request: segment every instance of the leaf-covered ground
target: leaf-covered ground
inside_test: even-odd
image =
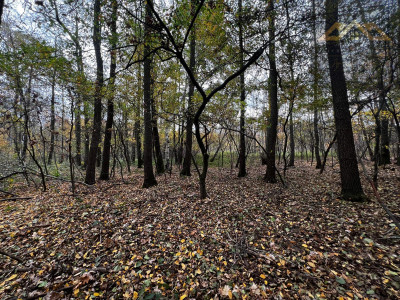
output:
[[[312,167],[301,162],[287,173],[288,188],[284,188],[281,184],[267,184],[262,181],[263,167],[250,168],[248,178],[236,178],[236,170],[214,168],[210,170],[208,178],[209,199],[199,200],[196,174],[190,178],[180,178],[177,171],[171,175],[158,177],[159,186],[146,190],[141,189],[142,175],[138,172],[125,179],[126,185],[119,180],[99,183],[92,187],[79,186],[79,197],[71,198],[68,183],[52,183],[50,191],[43,194],[24,188],[19,192],[34,199],[11,202],[0,202],[0,249],[20,257],[22,263],[0,254],[0,299],[7,299],[74,299],[160,299],[367,299],[398,299],[400,295],[400,255],[399,232],[375,202],[361,204],[344,202],[337,199],[339,176],[337,169],[328,168],[322,176]],[[400,214],[400,168],[391,166],[380,172],[379,194],[394,213]],[[372,190],[364,180],[366,194],[373,199]]]

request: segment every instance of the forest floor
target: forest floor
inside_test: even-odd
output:
[[[51,182],[49,191],[45,193],[21,186],[14,189],[22,196],[29,196],[33,199],[0,202],[0,249],[16,256],[20,261],[0,254],[0,299],[93,299],[266,299],[400,299],[400,246],[399,231],[376,202],[350,203],[338,199],[339,187],[338,167],[328,167],[322,176],[314,168],[303,162],[296,162],[297,166],[287,171],[287,189],[281,183],[267,184],[262,181],[264,167],[252,167],[247,178],[236,178],[236,170],[212,168],[208,176],[208,192],[210,197],[204,200],[198,198],[197,173],[190,178],[181,178],[177,169],[169,176],[158,176],[158,187],[141,190],[142,174],[137,172],[125,177],[125,184],[120,179],[99,183],[91,187],[78,184],[78,197],[72,198],[69,183]],[[380,171],[378,193],[394,214],[400,214],[400,168],[391,164]],[[374,197],[367,181],[363,180],[366,193],[373,201]]]

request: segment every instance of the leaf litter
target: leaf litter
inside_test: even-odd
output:
[[[296,167],[288,171],[286,189],[280,184],[267,184],[262,181],[263,167],[252,167],[247,178],[236,178],[236,170],[214,168],[209,171],[208,182],[209,199],[199,200],[197,177],[181,178],[178,171],[158,177],[159,186],[149,189],[141,189],[142,175],[138,172],[126,177],[127,185],[118,179],[99,183],[91,187],[80,186],[79,195],[74,198],[69,195],[69,183],[52,183],[49,192],[43,193],[22,187],[20,191],[33,196],[32,201],[0,202],[0,248],[21,258],[23,263],[0,254],[0,299],[254,299],[396,299],[400,297],[399,233],[377,203],[348,203],[337,198],[339,191],[339,174],[337,168],[328,168],[322,176],[313,167],[299,162]],[[394,213],[400,214],[400,167],[381,169],[379,194]],[[367,195],[373,199],[372,190],[363,182]]]

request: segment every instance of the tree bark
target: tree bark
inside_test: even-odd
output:
[[[109,180],[109,174],[110,158],[111,146],[112,130],[114,111],[115,84],[116,68],[116,48],[118,36],[117,33],[117,0],[112,0],[111,5],[112,10],[111,21],[111,32],[110,43],[111,47],[110,58],[110,76],[109,83],[110,93],[107,104],[107,116],[104,139],[103,152],[102,164],[100,176],[100,180]]]
[[[245,128],[245,109],[246,105],[245,94],[245,77],[244,72],[240,76],[240,131],[239,154],[239,168],[238,177],[242,177],[246,176],[246,151]],[[243,28],[242,19],[243,21],[242,12],[242,0],[238,0],[239,14],[239,40],[240,62],[240,68],[242,68],[244,64],[244,53],[243,32]]]
[[[56,73],[54,69],[53,74],[51,90],[51,94],[50,115],[51,113],[50,119],[51,117],[50,124],[50,135],[51,133],[50,142],[50,146],[48,158],[48,164],[51,164],[52,160],[53,160],[55,144],[55,75]]]
[[[180,174],[184,176],[191,176],[192,149],[193,139],[193,113],[192,100],[194,93],[194,83],[189,79],[188,103],[187,112],[186,134],[185,149],[185,155],[183,161],[182,169]],[[196,34],[195,27],[194,25],[190,35],[190,56],[189,67],[192,73],[195,74],[196,58]],[[196,4],[196,0],[191,0],[191,16],[193,17],[195,12]]]
[[[276,173],[275,159],[276,149],[277,130],[278,118],[278,99],[277,95],[278,91],[277,84],[277,75],[275,55],[275,21],[274,0],[269,0],[268,4],[271,9],[271,14],[268,27],[270,45],[269,43],[269,60],[270,66],[268,87],[269,93],[268,91],[269,110],[270,114],[267,123],[267,134],[266,157],[266,165],[267,165],[265,177],[264,178],[266,182],[272,183],[276,183],[277,181],[275,173]]]
[[[145,10],[145,15],[146,17],[144,27],[145,40],[144,53],[144,67],[143,90],[144,118],[144,153],[143,157],[144,167],[144,177],[143,188],[148,188],[157,185],[157,182],[154,175],[152,163],[152,149],[153,145],[152,140],[152,127],[151,104],[151,67],[150,48],[149,44],[150,34],[150,25],[152,17],[151,12],[149,5],[149,1],[146,1]]]
[[[313,120],[314,138],[314,150],[316,161],[316,169],[321,169],[322,165],[321,162],[320,151],[319,146],[320,142],[318,126],[318,97],[317,93],[318,89],[318,52],[316,36],[316,19],[315,4],[315,0],[312,0],[312,18],[313,40],[314,51],[313,60],[313,96],[314,116]]]
[[[355,149],[354,140],[348,101],[346,81],[343,68],[343,63],[340,44],[337,30],[331,34],[335,39],[326,41],[326,46],[328,57],[333,103],[335,124],[337,132],[338,155],[339,159],[341,179],[341,192],[343,199],[353,201],[364,201],[366,198],[363,192],[360,179]],[[326,6],[326,19],[325,30],[327,31],[334,24],[338,21],[338,0],[327,0],[325,4]]]
[[[155,100],[153,96],[151,100],[152,118],[152,125],[153,131],[152,129],[153,137],[153,142],[155,154],[156,172],[158,174],[163,174],[165,171],[162,154],[161,150],[160,141],[157,122],[157,113],[156,109]]]
[[[94,5],[94,20],[93,39],[93,43],[95,50],[97,72],[96,73],[96,79],[94,99],[94,115],[92,136],[89,153],[86,171],[85,183],[90,184],[94,184],[96,180],[96,161],[98,149],[100,141],[101,133],[101,123],[102,115],[101,117],[102,103],[102,91],[104,78],[103,77],[103,62],[101,54],[101,0],[95,0]]]
[[[3,11],[4,5],[4,0],[0,0],[0,24],[1,26],[2,18]]]

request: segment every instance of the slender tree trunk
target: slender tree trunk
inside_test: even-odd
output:
[[[277,130],[278,120],[278,100],[277,93],[278,95],[277,80],[277,74],[275,56],[275,21],[274,0],[269,0],[269,6],[271,9],[271,16],[270,16],[268,28],[270,44],[269,45],[269,60],[270,66],[268,87],[269,93],[268,92],[269,108],[270,113],[267,124],[267,134],[266,157],[267,167],[265,177],[265,181],[271,183],[277,182],[275,173],[276,173],[275,159],[276,149]]]
[[[295,144],[294,133],[293,114],[293,108],[290,114],[289,121],[290,143],[290,157],[288,166],[294,166],[295,156]]]
[[[361,126],[363,138],[364,138],[368,153],[371,161],[373,161],[373,158],[374,154],[371,148],[369,138],[367,134],[365,126],[363,121],[362,114],[358,114],[359,118],[359,121]]]
[[[85,150],[84,163],[84,167],[86,167],[88,162],[89,155],[90,149],[90,137],[89,118],[89,105],[88,101],[85,100],[83,104],[84,110],[83,108],[84,118],[84,134],[85,138],[84,145]]]
[[[151,9],[149,5],[148,1],[146,1],[145,9],[146,21],[144,27],[144,33],[146,42],[144,48],[144,67],[143,90],[144,118],[144,157],[143,161],[144,163],[144,177],[143,188],[148,188],[152,186],[157,185],[157,182],[154,175],[152,163],[152,127],[151,104],[151,59],[149,55],[150,49],[149,43],[150,35],[150,23],[152,18],[151,13]]]
[[[51,133],[50,142],[50,146],[48,158],[48,164],[51,164],[54,155],[55,141],[55,75],[56,73],[54,69],[53,74],[51,90],[51,108],[50,115],[51,113],[50,119],[51,117],[50,126],[50,135]]]
[[[194,93],[194,84],[189,78],[188,106],[187,109],[187,118],[185,150],[185,155],[183,161],[182,169],[180,174],[184,176],[191,176],[192,149],[193,137],[193,107],[192,100]],[[196,56],[196,31],[194,25],[190,34],[190,58],[189,67],[192,73],[195,74]],[[196,0],[191,0],[191,14],[193,18],[195,12],[196,4]]]
[[[389,126],[388,113],[386,99],[381,100],[383,103],[381,121],[381,144],[380,146],[381,148],[379,160],[379,165],[384,165],[389,164],[391,163],[390,159],[389,142]],[[387,98],[383,95],[382,96],[383,98]]]
[[[117,0],[112,0],[111,5],[112,9],[111,22],[111,33],[110,44],[112,49],[110,53],[110,74],[109,85],[110,93],[107,104],[107,118],[105,130],[103,149],[103,155],[101,171],[100,175],[100,179],[104,180],[108,180],[109,178],[110,154],[111,148],[112,129],[114,112],[115,82],[116,70],[116,48],[118,36],[117,33]]]
[[[140,136],[141,131],[140,124],[140,120],[136,120],[134,126],[135,135],[136,145],[137,163],[137,167],[140,168],[144,167],[143,166],[143,163],[141,147],[141,134]],[[139,112],[140,114],[140,109]]]
[[[343,67],[343,63],[340,44],[339,40],[326,40],[326,46],[328,57],[333,103],[335,123],[337,132],[338,155],[339,159],[341,179],[342,197],[346,200],[357,201],[361,201],[365,200],[360,180],[355,148],[348,99],[346,82]],[[326,31],[338,21],[338,0],[326,0],[326,23],[325,29]],[[331,36],[339,36],[336,30]]]
[[[156,106],[154,102],[154,98],[152,97],[151,105],[152,113],[152,123],[153,131],[152,129],[153,137],[153,141],[155,158],[156,168],[156,173],[159,174],[163,174],[165,171],[162,154],[158,129],[157,120],[157,115]]]
[[[61,120],[61,130],[60,134],[61,138],[61,156],[59,162],[62,164],[64,161],[64,126],[65,114],[64,97],[64,88],[62,85],[61,89],[62,87],[61,93],[62,91],[62,97],[61,95],[62,103]]]
[[[75,42],[75,56],[77,60],[77,65],[80,76],[78,86],[78,91],[77,102],[75,106],[76,113],[75,114],[75,145],[76,149],[75,162],[77,166],[81,166],[82,162],[81,155],[81,114],[82,96],[81,91],[82,93],[82,83],[84,75],[83,74],[83,64],[82,51],[81,47],[79,43]],[[76,15],[75,20],[75,37],[76,41],[77,41],[79,36],[78,18]]]
[[[245,128],[245,109],[246,105],[245,94],[245,76],[244,72],[239,76],[240,82],[240,134],[239,157],[239,168],[238,177],[242,177],[246,176],[246,151]],[[244,51],[242,17],[242,0],[238,0],[239,12],[239,40],[240,62],[240,68],[242,68],[244,64]]]
[[[134,132],[136,144],[137,164],[137,168],[142,168],[143,166],[142,146],[142,142],[141,133],[142,132],[140,118],[141,120],[141,114],[142,100],[138,97],[135,101],[135,115]],[[138,95],[142,95],[142,91],[141,90],[143,86],[142,81],[142,75],[141,64],[138,64]]]
[[[319,146],[320,142],[318,126],[318,93],[317,95],[318,89],[318,48],[316,36],[316,19],[315,4],[315,0],[312,0],[312,19],[313,41],[314,52],[313,55],[313,96],[314,116],[313,120],[314,138],[314,150],[316,162],[316,169],[321,169],[322,165],[321,162],[320,151]]]
[[[95,91],[94,98],[94,115],[92,136],[87,165],[86,172],[85,182],[88,184],[94,184],[96,180],[96,162],[97,154],[101,136],[101,118],[102,102],[103,74],[103,62],[101,54],[101,0],[95,0],[94,5],[94,21],[93,40],[93,44],[95,49],[96,63],[97,68],[96,77]]]

